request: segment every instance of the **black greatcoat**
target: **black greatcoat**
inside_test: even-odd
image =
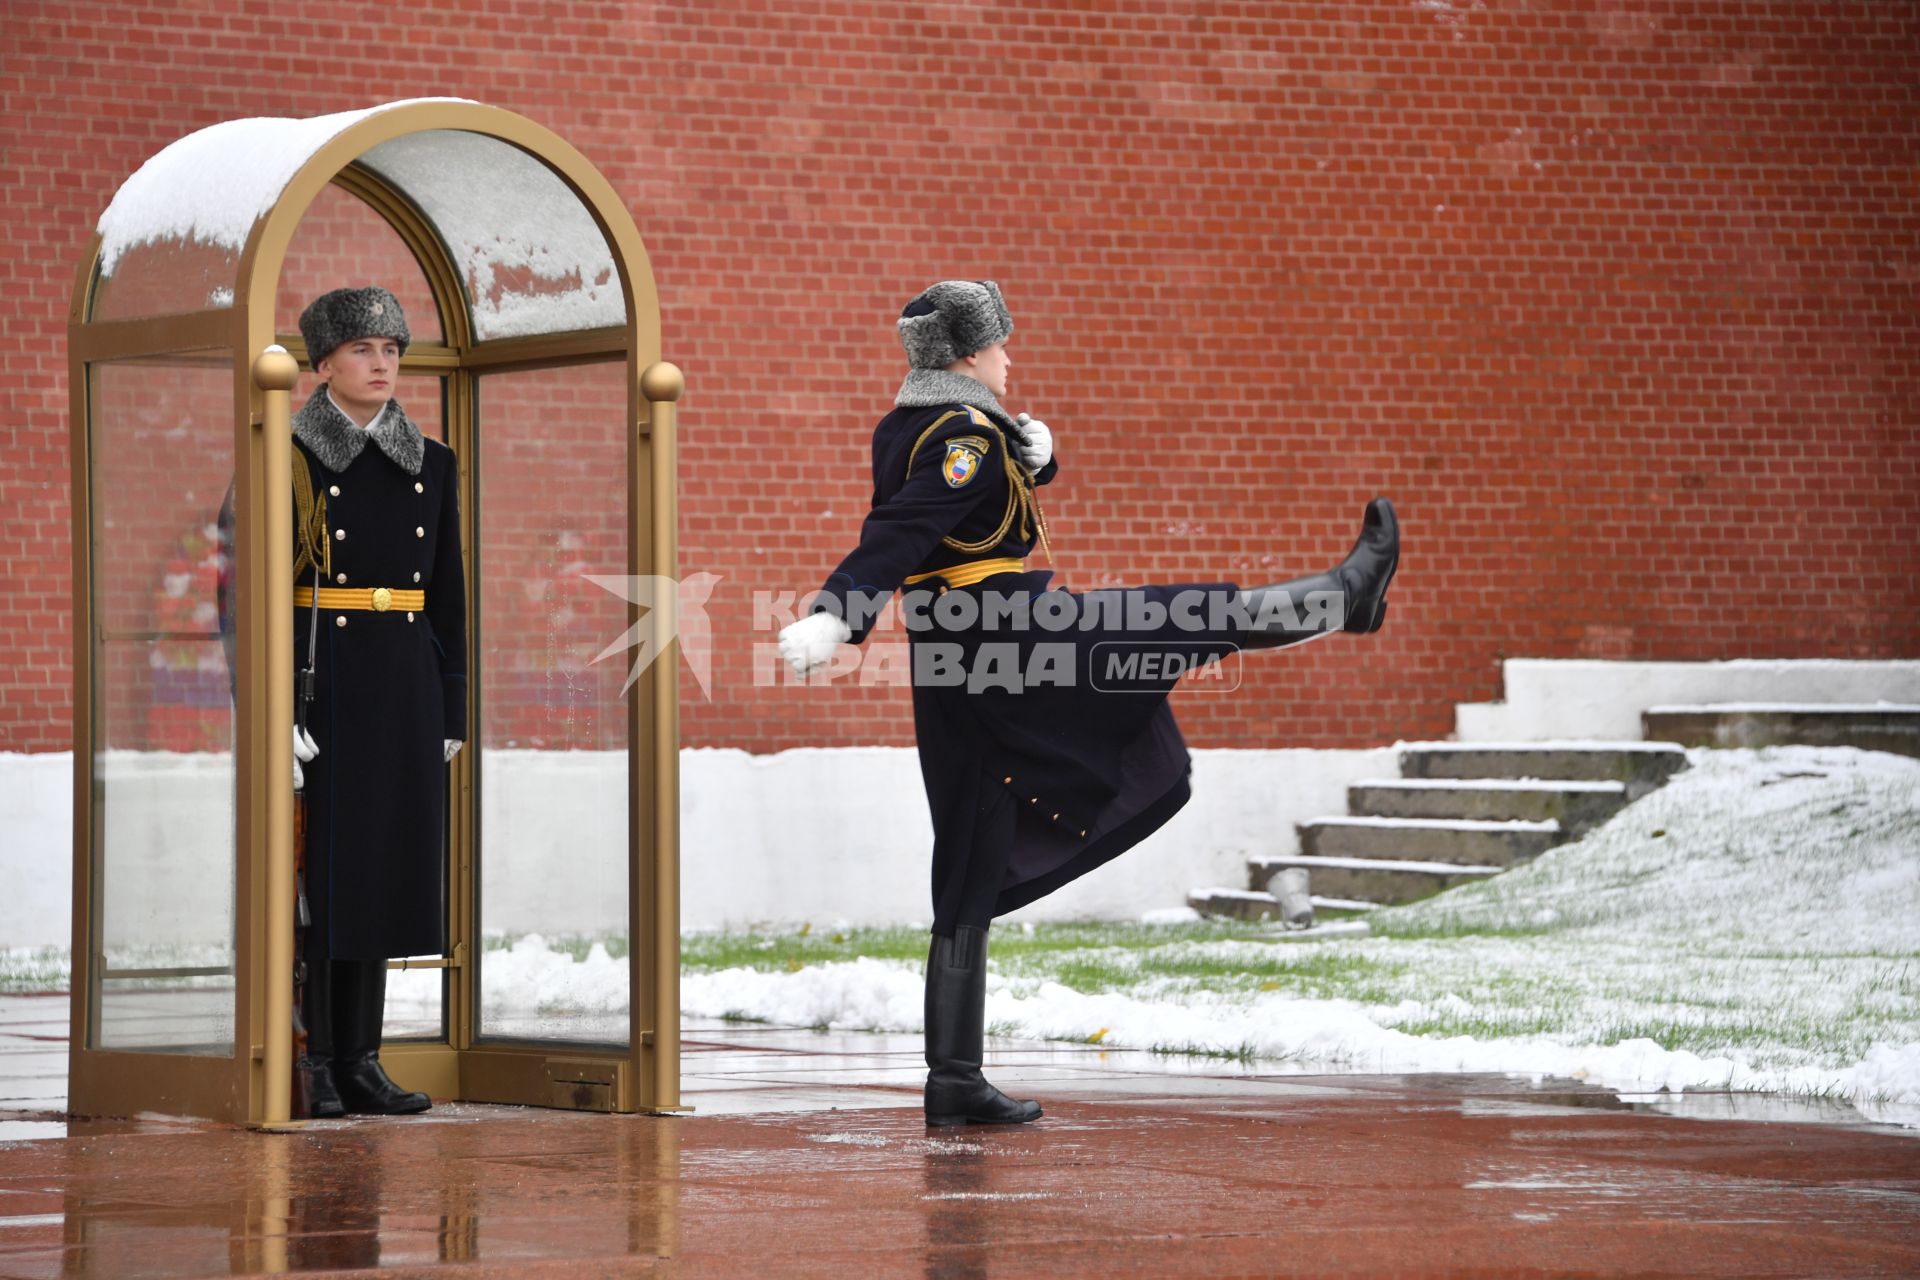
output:
[[[364,959],[441,954],[445,940],[445,820],[447,777],[442,740],[467,738],[466,618],[455,455],[445,444],[424,437],[393,400],[371,432],[355,426],[332,402],[323,386],[295,416],[295,442],[326,505],[325,587],[425,590],[425,610],[319,609],[316,694],[308,723],[320,755],[303,767],[309,819],[307,888],[315,929],[334,959]],[[295,607],[296,670],[306,666],[310,613]],[[312,585],[311,568],[301,570],[296,586]]]
[[[911,575],[936,574],[906,588],[901,601],[915,660],[913,699],[918,753],[934,828],[933,884],[934,932],[949,934],[959,924],[985,927],[993,917],[1032,902],[1122,853],[1158,828],[1187,802],[1190,759],[1167,700],[1179,673],[1114,682],[1108,660],[1115,650],[1180,656],[1188,667],[1222,658],[1244,637],[1244,619],[1222,621],[1218,606],[1238,595],[1234,583],[1159,584],[1087,593],[1049,591],[1050,571],[1008,570],[962,586],[937,575],[981,560],[1025,557],[1038,541],[1039,516],[1027,519],[1018,494],[1027,472],[1007,469],[1016,428],[991,396],[981,396],[985,408],[961,403],[897,408],[877,424],[872,445],[874,492],[858,545],[830,575],[814,607],[846,618],[859,644],[894,591]],[[1069,657],[1039,682],[960,681],[927,678],[936,644],[964,670],[1027,673],[1040,645]],[[972,624],[940,599],[951,591],[1059,617],[1063,611],[1080,620],[1066,629],[988,621],[984,607]],[[1181,614],[1216,624],[1177,626],[1168,607],[1176,598],[1203,608]],[[1051,459],[1029,482],[1045,486],[1058,472]]]

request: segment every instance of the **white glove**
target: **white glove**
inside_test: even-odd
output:
[[[444,753],[444,762],[450,763],[464,744],[463,740],[445,739],[443,747]]]
[[[304,788],[304,777],[301,767],[302,762],[310,762],[319,754],[317,746],[309,733],[297,725],[293,729],[293,788],[296,792]]]
[[[1051,460],[1053,453],[1052,434],[1048,425],[1021,412],[1015,419],[1020,428],[1021,442],[1016,450],[1028,471],[1036,473]]]
[[[838,645],[850,641],[852,637],[851,628],[842,620],[827,611],[813,613],[784,627],[779,634],[778,645],[781,656],[802,679],[831,663]]]

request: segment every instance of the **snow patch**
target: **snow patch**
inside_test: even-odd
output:
[[[222,122],[183,137],[149,158],[119,189],[99,220],[102,275],[111,276],[123,255],[141,246],[164,241],[194,241],[239,253],[257,220],[273,207],[288,183],[313,155],[339,134],[372,115],[420,102],[465,102],[456,98],[421,98],[390,102],[366,109],[309,118],[256,117]],[[231,291],[222,289],[208,298],[211,306],[232,305]]]
[[[1569,792],[1625,794],[1625,783],[1615,781],[1543,780],[1531,779],[1459,779],[1437,778],[1424,779],[1382,778],[1362,780],[1353,784],[1357,787],[1402,790],[1477,790],[1507,792]]]
[[[1812,703],[1766,702],[1656,705],[1648,708],[1646,714],[1733,714],[1756,713],[1821,714],[1920,714],[1920,705],[1881,701],[1873,703]]]
[[[1555,820],[1497,820],[1355,816],[1331,816],[1314,819],[1314,825],[1326,827],[1356,827],[1407,830],[1439,830],[1489,832],[1529,832],[1553,834],[1561,831],[1560,824]]]
[[[541,161],[496,138],[453,130],[434,130],[393,139],[370,150],[362,162],[400,186],[419,206],[446,242],[470,300],[476,337],[480,340],[623,325],[626,317],[625,300],[611,249],[581,202]]]
[[[1493,752],[1606,751],[1658,754],[1676,754],[1684,750],[1678,744],[1672,743],[1609,739],[1545,739],[1537,741],[1507,742],[1442,741],[1438,742],[1401,742],[1396,744],[1396,750],[1415,753],[1448,752],[1476,753]]]

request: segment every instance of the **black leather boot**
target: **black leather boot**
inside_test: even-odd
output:
[[[1301,643],[1340,630],[1357,633],[1378,632],[1386,615],[1386,591],[1398,567],[1400,535],[1392,502],[1383,497],[1369,502],[1359,537],[1343,563],[1328,572],[1242,592],[1242,599],[1255,623],[1242,643],[1243,649],[1261,649]],[[1330,611],[1322,593],[1333,593],[1338,612]]]
[[[335,1050],[332,1003],[331,962],[323,957],[316,959],[308,956],[301,959],[306,971],[300,1012],[307,1036],[307,1049],[296,1061],[298,1099],[294,1111],[298,1118],[334,1118],[345,1113],[331,1070]]]
[[[420,1113],[429,1109],[432,1102],[425,1093],[404,1091],[387,1076],[377,1057],[383,1025],[387,962],[379,960],[335,961],[336,1005],[336,1049],[333,1076],[346,1111],[355,1114],[394,1115]]]
[[[925,1054],[929,1070],[924,1100],[927,1125],[999,1124],[1024,1123],[1038,1119],[1043,1112],[1037,1102],[1010,1099],[987,1081],[982,1074],[987,931],[973,926],[959,926],[952,937],[932,935],[927,967],[925,1005]]]

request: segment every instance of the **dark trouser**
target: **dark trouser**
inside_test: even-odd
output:
[[[308,1056],[315,1061],[330,1062],[378,1053],[384,1007],[386,963],[384,959],[341,960],[329,957],[316,937],[319,929],[308,929],[305,954],[307,980],[302,1012],[308,1035]]]
[[[315,1103],[313,1115],[341,1114],[339,1108],[359,1114],[406,1114],[429,1109],[427,1095],[402,1090],[386,1076],[378,1060],[384,1012],[387,963],[384,958],[343,960],[327,957],[317,928],[307,930],[305,956],[307,975],[302,1011],[309,1043],[302,1065],[310,1093],[332,1101],[334,1109],[324,1110]]]

